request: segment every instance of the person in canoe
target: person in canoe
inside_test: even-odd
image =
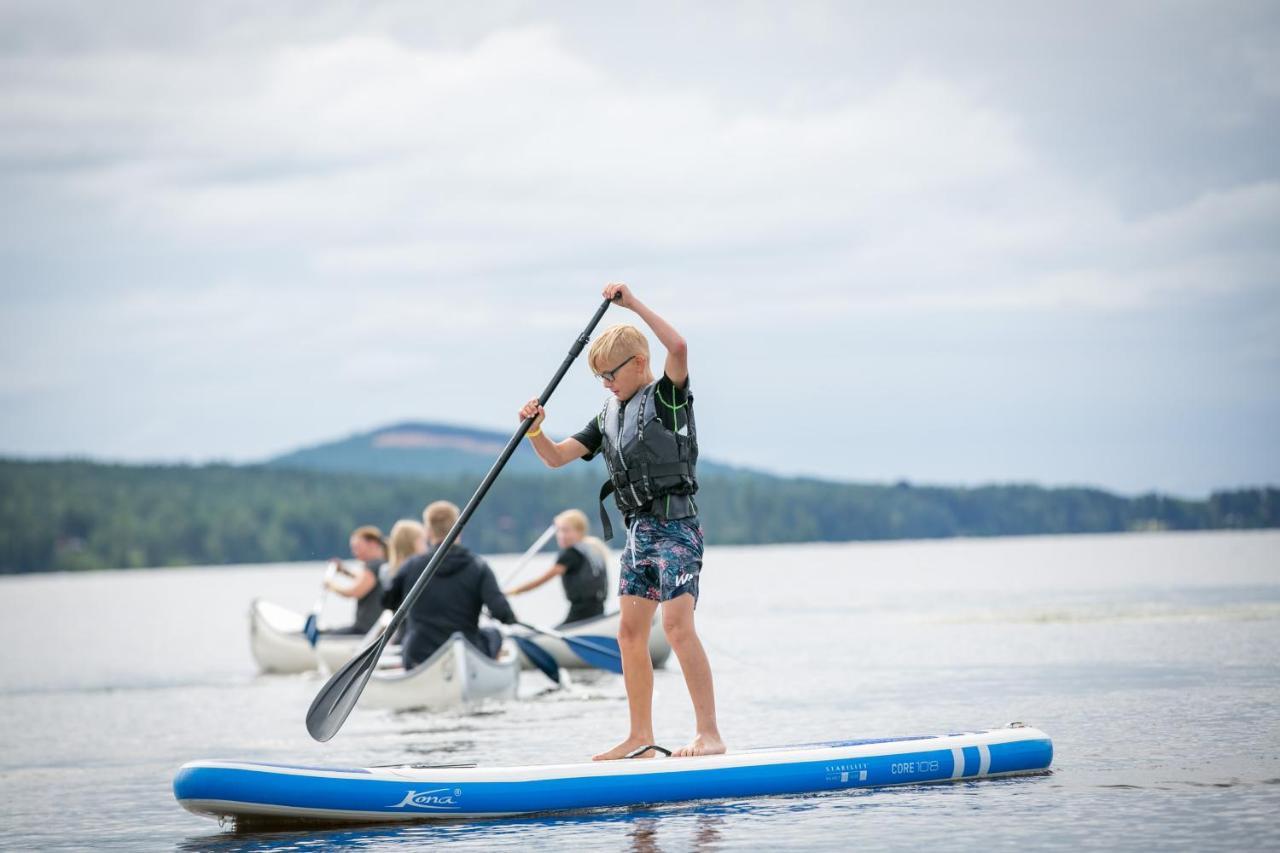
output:
[[[570,608],[560,627],[603,615],[608,590],[607,551],[603,542],[589,535],[589,523],[586,514],[577,509],[568,509],[555,517],[556,541],[560,550],[553,565],[538,577],[505,591],[508,596],[519,595],[542,586],[559,576]]]
[[[326,578],[325,584],[328,589],[342,596],[354,599],[356,603],[355,620],[350,626],[338,629],[326,629],[325,633],[366,634],[381,616],[383,589],[380,579],[380,573],[387,561],[387,543],[378,527],[367,525],[356,529],[350,536],[349,545],[352,554],[358,562],[354,567],[337,558],[332,558],[329,562],[333,570]]]
[[[422,523],[412,519],[400,519],[392,526],[388,539],[389,547],[388,560],[380,577],[384,590],[389,589],[392,581],[400,569],[410,558],[427,552],[427,545],[425,529]],[[397,644],[402,643],[405,631],[403,622],[397,629],[390,642]]]
[[[680,662],[695,712],[696,736],[674,755],[685,756],[723,753],[726,749],[718,729],[711,666],[696,632],[694,618],[703,553],[703,536],[695,506],[697,444],[685,341],[670,324],[639,301],[625,284],[608,284],[602,295],[637,314],[667,349],[661,378],[655,379],[651,368],[648,341],[638,328],[626,324],[609,327],[590,346],[587,365],[611,394],[600,413],[575,435],[556,443],[542,431],[545,409],[533,398],[519,412],[520,419],[534,418],[527,436],[541,459],[552,469],[603,453],[610,477],[601,491],[601,521],[605,540],[613,533],[602,501],[611,491],[627,525],[627,543],[621,559],[619,639],[630,715],[630,730],[623,742],[593,757],[597,760],[653,755],[652,695],[653,673],[647,642],[655,611],[661,605],[663,629]]]
[[[384,587],[389,587],[392,580],[402,566],[409,558],[427,552],[426,532],[422,523],[412,519],[401,519],[394,524],[388,537],[389,543],[388,559],[380,578]]]
[[[502,636],[496,629],[479,627],[481,609],[486,607],[493,618],[505,624],[515,623],[516,617],[487,562],[455,540],[423,592],[414,603],[407,616],[402,644],[402,661],[407,670],[428,659],[455,631],[462,632],[468,641],[491,657],[496,657],[501,646]],[[458,506],[446,501],[438,501],[428,505],[423,514],[429,552],[411,557],[398,570],[383,598],[383,606],[388,609],[397,609],[425,569],[435,549],[446,537],[459,516]]]

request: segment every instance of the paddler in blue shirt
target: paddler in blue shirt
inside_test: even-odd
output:
[[[553,565],[538,577],[504,591],[507,596],[519,595],[540,587],[557,577],[561,577],[564,593],[571,607],[559,627],[602,616],[608,591],[607,552],[603,542],[588,535],[589,525],[586,515],[579,509],[568,509],[555,517],[556,541],[560,550]]]
[[[637,299],[624,284],[608,284],[603,297],[637,313],[667,350],[662,376],[656,379],[651,369],[648,342],[641,330],[626,324],[608,328],[591,344],[587,364],[611,394],[601,413],[574,436],[555,443],[541,430],[545,414],[536,397],[523,407],[518,417],[534,419],[527,435],[540,458],[553,468],[603,453],[610,477],[601,491],[602,528],[606,541],[613,534],[602,501],[612,492],[627,525],[627,543],[621,559],[619,640],[630,713],[630,733],[621,743],[593,757],[598,760],[653,756],[652,694],[654,677],[647,643],[654,614],[660,605],[665,633],[680,662],[695,711],[696,731],[693,741],[673,754],[687,756],[724,753],[725,746],[718,730],[711,668],[693,622],[703,555],[703,537],[693,497],[697,489],[695,468],[698,451],[689,382],[686,342],[672,326]]]

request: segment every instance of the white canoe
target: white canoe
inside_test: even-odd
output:
[[[367,645],[377,639],[385,628],[393,615],[391,611],[383,611],[377,623],[361,638],[355,646],[349,646],[343,643],[318,643],[316,653],[325,671],[334,673]],[[390,643],[385,647],[379,662],[379,668],[401,668],[401,647],[399,643]]]
[[[318,668],[318,654],[329,660],[338,660],[340,665],[362,648],[363,635],[321,634],[316,648],[312,647],[302,632],[305,622],[305,616],[283,607],[261,599],[254,599],[250,609],[250,643],[253,656],[260,670],[265,673],[300,673]]]
[[[458,707],[493,699],[515,699],[520,666],[513,644],[504,644],[497,660],[492,659],[468,642],[461,633],[455,632],[432,656],[411,670],[380,668],[373,673],[360,696],[358,706],[371,709],[404,710],[421,708],[438,709]]]
[[[616,639],[620,621],[620,612],[613,612],[557,628],[560,634],[584,638],[597,637]],[[526,638],[551,655],[561,667],[573,669],[590,667],[566,643],[553,637],[517,629],[511,634]],[[649,652],[655,668],[663,666],[671,654],[671,649],[661,625],[659,612],[655,616],[649,639]],[[523,668],[530,669],[536,668],[522,652],[519,659]]]

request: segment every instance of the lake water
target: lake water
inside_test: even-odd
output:
[[[1280,532],[1056,537],[709,549],[697,619],[714,667],[722,730],[731,745],[746,746],[961,730],[1024,721],[1049,733],[1057,751],[1050,776],[692,804],[465,824],[241,835],[183,811],[172,798],[172,775],[188,759],[219,758],[356,766],[401,762],[531,763],[582,759],[625,734],[626,704],[619,677],[605,676],[555,694],[537,672],[523,675],[522,699],[469,714],[355,712],[333,742],[313,743],[302,722],[319,676],[258,676],[248,650],[247,608],[256,595],[305,612],[314,604],[322,566],[303,564],[23,577],[0,579],[0,846],[16,849],[312,850],[340,843],[373,850],[446,843],[458,850],[628,849],[632,850],[992,848],[1081,849],[1280,848]],[[655,713],[659,742],[675,746],[692,735],[688,699],[675,661],[656,678]],[[522,618],[551,623],[564,609],[554,588],[513,600]],[[493,558],[500,577],[515,558]]]

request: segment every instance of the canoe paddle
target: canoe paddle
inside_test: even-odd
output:
[[[574,653],[591,666],[622,674],[623,670],[620,652],[615,639],[602,637],[576,637],[546,628],[542,628],[523,622],[517,622],[517,624],[533,632],[557,639],[567,644]]]
[[[532,425],[534,418],[530,416],[522,422],[469,501],[448,533],[435,550],[429,562],[382,633],[332,675],[315,697],[306,715],[307,729],[314,739],[322,742],[330,740],[337,732],[350,714],[376,666],[384,647],[432,578],[449,550]],[[609,307],[611,301],[606,299],[600,305],[584,330],[576,339],[564,360],[537,401],[544,406],[573,362],[588,342],[591,334]]]
[[[540,647],[527,637],[513,636],[512,638],[521,652],[526,656],[531,663],[551,680],[557,684],[561,684],[560,668],[554,657]]]
[[[329,590],[329,582],[336,573],[335,565],[331,561],[326,570],[322,587],[322,591],[316,603],[304,622],[303,633],[309,643],[313,648],[317,645],[320,633],[318,626],[318,620],[323,610]]]
[[[505,590],[514,578],[519,574],[532,558],[556,532],[556,527],[554,523],[549,526],[520,558],[516,565],[499,584],[500,589]]]

